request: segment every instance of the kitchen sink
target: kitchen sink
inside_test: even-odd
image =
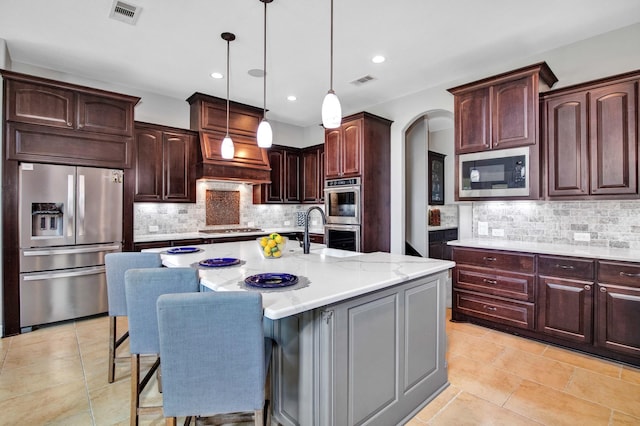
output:
[[[250,228],[246,227],[244,228],[235,228],[215,229],[211,229],[199,230],[198,232],[202,233],[213,234],[238,233],[259,232],[265,232],[259,228]]]

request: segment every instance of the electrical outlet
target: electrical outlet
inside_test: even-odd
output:
[[[291,221],[287,221],[289,220],[285,221],[284,222],[284,226],[289,226],[291,225]]]
[[[586,242],[590,241],[590,233],[586,233],[576,232],[574,234],[574,240],[577,241],[582,241]]]
[[[159,230],[159,226],[155,225],[150,225],[148,228],[149,232],[157,232]]]
[[[478,235],[483,236],[488,236],[488,222],[480,222],[480,220],[477,224],[478,228]]]
[[[492,230],[492,236],[497,237],[504,237],[505,234],[504,229],[495,228],[493,229]]]

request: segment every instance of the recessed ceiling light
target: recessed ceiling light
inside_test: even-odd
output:
[[[292,101],[296,101],[297,99],[297,97],[293,95],[289,95],[287,98],[287,100]]]
[[[377,63],[381,63],[385,61],[387,59],[383,56],[381,55],[377,55],[372,58],[372,62]]]
[[[212,72],[211,75],[212,78],[217,79],[222,79],[223,77],[223,75],[221,73],[217,72]]]

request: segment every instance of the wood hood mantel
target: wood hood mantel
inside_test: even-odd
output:
[[[266,149],[258,148],[257,143],[256,132],[264,111],[258,108],[230,101],[229,118],[229,134],[234,143],[235,149],[234,158],[230,160],[222,159],[220,148],[222,141],[226,134],[226,100],[199,93],[195,93],[186,100],[190,103],[190,128],[199,132],[200,140],[200,148],[196,169],[197,178],[240,181],[256,184],[265,183],[270,183],[270,166]]]

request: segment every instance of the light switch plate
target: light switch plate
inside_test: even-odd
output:
[[[157,232],[159,230],[159,226],[155,225],[149,225],[148,229],[150,233],[151,232]]]
[[[574,234],[574,240],[577,241],[583,241],[587,242],[590,241],[590,233],[586,233],[576,232]]]
[[[478,228],[478,235],[483,236],[488,236],[488,222],[483,222],[479,221],[477,224]]]
[[[503,229],[496,228],[492,229],[492,236],[497,237],[502,237],[505,235],[504,230],[504,229]]]

